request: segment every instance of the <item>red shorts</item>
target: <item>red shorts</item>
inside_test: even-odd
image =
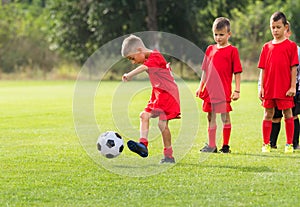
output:
[[[152,110],[148,108],[145,108],[145,110],[146,112],[151,113],[151,118],[155,118],[159,117],[159,120],[164,120],[179,119],[181,118],[180,113],[170,113],[166,114],[164,111],[160,110]]]
[[[279,110],[283,110],[287,109],[292,108],[294,107],[294,103],[293,99],[291,100],[275,99],[265,99],[264,101],[263,99],[262,106],[265,108],[273,108],[277,107]]]
[[[230,102],[213,103],[208,102],[204,101],[203,103],[202,110],[205,112],[223,113],[226,113],[232,111],[232,106],[231,108]]]
[[[144,110],[149,113],[151,113],[151,117],[154,118],[159,117],[160,120],[166,120],[177,119],[181,118],[180,115],[180,108],[179,97],[177,101],[176,99],[178,98],[173,97],[171,94],[157,90],[153,90],[152,93],[151,98],[148,103],[147,107]]]

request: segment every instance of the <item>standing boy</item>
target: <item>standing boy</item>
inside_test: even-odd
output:
[[[296,88],[297,94],[294,98],[294,106],[292,109],[292,111],[294,119],[294,125],[293,144],[293,148],[295,149],[299,149],[299,120],[298,115],[300,112],[300,104],[298,99],[299,97],[299,92],[298,94],[299,88],[299,78],[300,80],[299,65],[297,68],[296,84]],[[270,145],[271,149],[277,149],[277,141],[281,126],[281,120],[283,116],[282,111],[275,107],[274,114],[272,120],[272,128],[270,136]],[[285,36],[288,40],[292,34],[291,27],[290,23],[287,20],[287,29],[285,32]],[[260,76],[258,86],[259,91],[260,91],[260,87],[261,75],[262,69],[260,72]],[[299,53],[299,48],[297,45],[298,51],[298,60],[300,60]]]
[[[207,117],[208,121],[208,144],[200,150],[202,152],[217,153],[216,136],[217,125],[216,122],[216,113],[221,113],[221,117],[223,124],[223,145],[219,152],[230,153],[229,141],[231,132],[231,122],[229,112],[232,111],[231,100],[238,100],[240,96],[240,74],[242,71],[242,67],[240,62],[239,55],[237,48],[231,45],[228,41],[231,35],[229,18],[220,17],[214,20],[212,28],[214,39],[216,44],[208,46],[202,65],[202,75],[199,87],[196,92],[196,96],[203,99],[203,111],[208,113]],[[234,74],[235,80],[235,89],[232,93],[232,78]]]
[[[264,117],[262,125],[263,143],[262,152],[270,152],[270,136],[272,128],[272,118],[274,114],[274,108],[276,107],[280,110],[282,110],[285,119],[286,139],[285,153],[293,153],[293,145],[294,121],[292,113],[292,107],[294,106],[293,97],[296,93],[296,70],[298,63],[297,45],[285,37],[285,32],[288,28],[286,17],[282,12],[275,12],[270,19],[270,28],[274,39],[264,44],[260,56],[258,67],[262,70],[261,75],[261,88],[259,94],[262,100],[262,104],[265,109]]]
[[[130,72],[123,75],[122,80],[125,82],[130,80],[135,76],[143,72],[147,72],[152,86],[152,94],[147,106],[140,114],[140,136],[139,143],[131,140],[127,142],[128,148],[142,157],[148,157],[148,140],[149,122],[150,118],[154,118],[159,117],[158,126],[162,135],[164,147],[163,154],[164,152],[164,157],[161,161],[161,163],[175,163],[175,158],[174,160],[171,139],[171,133],[168,126],[169,120],[173,119],[180,118],[180,111],[179,92],[170,68],[163,56],[156,50],[151,50],[145,47],[144,43],[138,36],[131,35],[123,41],[121,53],[123,57],[125,57],[131,60],[132,64],[142,64]]]

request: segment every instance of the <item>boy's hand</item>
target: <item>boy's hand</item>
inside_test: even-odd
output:
[[[203,89],[205,84],[201,81],[199,86],[197,90],[196,91],[196,97],[199,97],[200,93]]]
[[[196,97],[200,97],[199,96],[201,89],[199,87],[196,91]]]
[[[286,96],[295,96],[296,94],[296,88],[292,88],[294,87],[291,88],[287,91]]]
[[[262,102],[264,98],[264,90],[265,89],[261,88],[258,95],[259,95],[259,98]]]
[[[234,91],[232,94],[231,99],[234,101],[238,100],[240,97],[240,92]]]
[[[129,81],[131,79],[129,78],[127,73],[125,73],[122,77],[122,81],[125,82]]]

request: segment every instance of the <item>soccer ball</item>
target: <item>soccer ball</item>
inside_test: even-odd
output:
[[[104,133],[103,133],[98,137],[97,144],[97,148],[100,153],[107,158],[114,158],[121,154],[124,148],[124,143],[122,137],[117,133],[113,131],[108,131]]]

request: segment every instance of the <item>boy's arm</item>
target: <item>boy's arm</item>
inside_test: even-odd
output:
[[[202,91],[205,84],[204,79],[205,81],[205,74],[206,76],[205,71],[202,71],[202,73],[200,83],[198,89],[196,91],[196,97],[199,97],[200,92]]]
[[[296,80],[297,66],[292,66],[291,71],[291,85],[289,90],[287,91],[286,96],[292,96],[296,95]]]
[[[260,69],[260,73],[258,79],[259,77],[258,82],[258,94],[260,92],[261,88],[261,80],[262,72]]]
[[[144,65],[141,65],[139,66],[130,72],[129,73],[125,73],[122,77],[122,81],[127,82],[125,81],[130,81],[133,77],[143,72],[148,70],[148,67]]]
[[[260,101],[261,100],[263,100],[264,94],[264,86],[263,88],[264,84],[263,81],[264,77],[263,79],[264,73],[264,69],[260,69],[259,80],[258,93]]]
[[[236,73],[234,74],[235,80],[235,89],[233,93],[232,94],[232,100],[238,100],[240,96],[240,87],[241,73]]]

